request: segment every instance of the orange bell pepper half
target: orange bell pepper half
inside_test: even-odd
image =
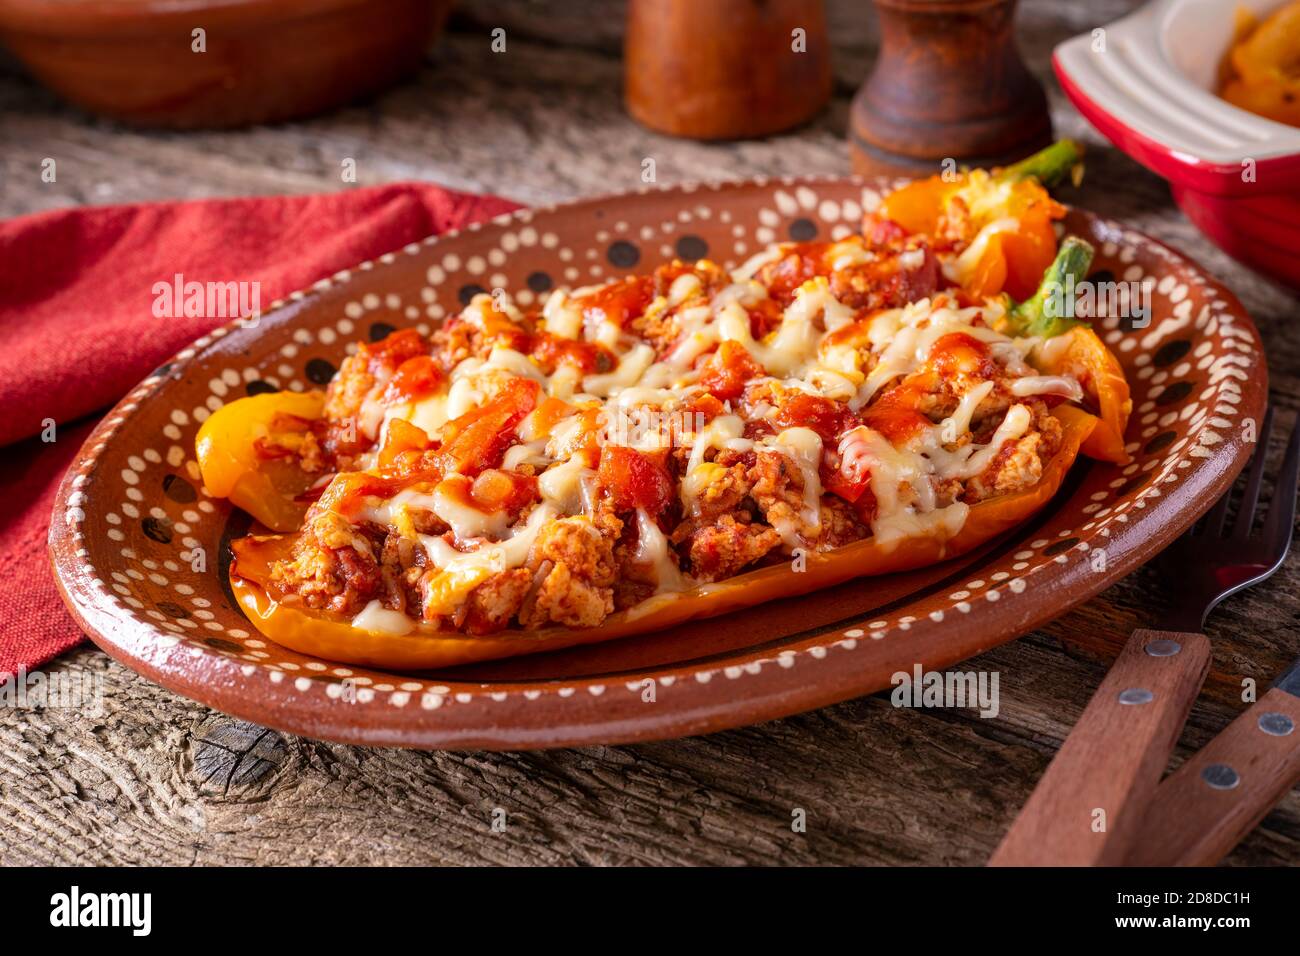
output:
[[[283,391],[250,396],[226,404],[206,419],[196,435],[196,455],[206,492],[212,496],[226,498],[274,531],[293,531],[301,525],[308,503],[296,500],[315,480],[289,459],[267,455],[268,443],[279,441],[291,445],[303,435],[307,425],[321,417],[325,397],[321,391],[302,392]]]
[[[999,535],[1016,528],[1054,496],[1082,446],[1098,426],[1098,418],[1071,406],[1061,406],[1052,412],[1062,424],[1062,446],[1045,465],[1041,479],[1030,488],[971,506],[961,529],[952,538],[908,538],[889,546],[868,538],[831,551],[808,553],[805,570],[797,573],[788,565],[774,565],[682,592],[665,593],[610,616],[598,627],[584,629],[550,628],[538,631],[507,630],[481,636],[417,627],[404,635],[358,628],[345,616],[285,604],[270,575],[274,561],[290,556],[294,538],[288,535],[256,536],[235,541],[230,577],[234,593],[252,622],[267,638],[301,653],[362,666],[399,670],[435,669],[598,642],[666,628],[693,619],[711,617],[776,599],[807,593],[860,577],[909,570],[960,556]]]
[[[1008,233],[998,233],[989,237],[985,247],[974,269],[963,283],[963,290],[976,302],[998,295],[1006,286],[1009,272],[1008,256],[1003,244],[1014,236]]]
[[[895,190],[883,200],[879,212],[885,218],[898,224],[911,233],[933,235],[937,229],[938,221],[947,200],[964,181],[965,177],[949,182],[938,175],[925,179],[917,180]]]
[[[1017,231],[998,235],[998,246],[1005,264],[1005,282],[998,291],[1005,291],[1018,301],[1034,293],[1044,272],[1054,260],[1057,250],[1057,239],[1052,223],[1056,217],[1053,211],[1037,208],[1028,212],[1022,217]]]
[[[906,184],[883,199],[879,214],[913,233],[929,235],[947,234],[972,245],[983,228],[991,226],[973,265],[960,264],[962,288],[976,301],[1005,291],[1018,300],[1032,294],[1058,250],[1052,222],[1065,216],[1065,207],[1051,199],[1043,185],[1054,183],[1079,166],[1081,147],[1065,139],[1016,164],[990,174],[978,171],[948,178],[936,176]],[[1014,228],[1007,228],[1006,220],[1015,220]]]
[[[1047,350],[1047,358],[1035,361],[1036,367],[1050,374],[1071,375],[1079,381],[1089,399],[1099,410],[1099,423],[1082,445],[1083,453],[1095,459],[1125,464],[1130,460],[1124,446],[1124,434],[1132,408],[1130,389],[1118,360],[1090,326],[1078,326],[1065,333],[1064,341]]]

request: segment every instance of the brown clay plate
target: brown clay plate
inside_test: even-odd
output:
[[[350,743],[435,748],[513,749],[635,741],[701,733],[782,716],[883,689],[898,670],[943,668],[1013,638],[1082,602],[1146,561],[1193,522],[1228,486],[1250,453],[1248,420],[1261,416],[1268,391],[1259,334],[1234,296],[1190,261],[1147,236],[1079,211],[1070,212],[1065,228],[1097,245],[1095,272],[1148,288],[1152,318],[1141,329],[1112,318],[1098,320],[1103,336],[1122,359],[1134,391],[1134,411],[1127,437],[1133,463],[1120,467],[1081,460],[1056,498],[1026,526],[960,560],[911,573],[864,579],[814,594],[622,641],[434,673],[389,673],[302,656],[265,640],[245,618],[225,583],[229,539],[243,534],[248,518],[203,493],[193,455],[194,432],[222,402],[266,388],[302,389],[325,384],[352,342],[412,324],[425,332],[480,289],[506,288],[527,306],[555,284],[579,285],[654,266],[676,255],[736,265],[770,241],[846,235],[878,192],[859,180],[801,179],[681,187],[525,211],[407,247],[333,276],[271,307],[254,328],[233,324],[199,340],[142,382],[99,424],[61,486],[49,535],[55,572],[72,614],[105,652],[168,688],[236,716],[289,732]]]

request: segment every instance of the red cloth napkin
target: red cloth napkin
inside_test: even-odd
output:
[[[48,565],[45,542],[55,488],[98,416],[160,363],[224,319],[158,318],[153,315],[153,285],[181,273],[187,281],[260,281],[262,302],[269,302],[343,269],[427,236],[510,211],[515,205],[497,197],[468,195],[425,184],[408,183],[315,196],[259,198],[82,208],[43,213],[0,223],[0,678],[39,665],[83,639],[59,598]],[[57,422],[55,442],[43,442],[40,434],[47,419]]]

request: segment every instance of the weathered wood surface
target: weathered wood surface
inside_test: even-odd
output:
[[[1050,626],[967,665],[1001,673],[1001,714],[988,721],[969,711],[898,710],[880,695],[761,726],[699,738],[637,746],[525,754],[424,754],[322,744],[244,725],[155,687],[87,646],[66,656],[50,669],[102,676],[105,700],[102,716],[56,710],[0,710],[0,863],[983,863],[1025,799],[1132,627],[1157,622],[1160,588],[1145,569]],[[843,134],[848,101],[873,56],[872,26],[857,0],[831,3],[837,88],[832,107],[802,131],[758,142],[706,146],[643,132],[622,114],[619,95],[621,6],[616,0],[557,2],[469,1],[415,82],[373,102],[308,122],[242,132],[181,135],[132,132],[73,112],[0,59],[0,217],[75,204],[338,189],[340,162],[354,157],[362,185],[418,177],[537,203],[638,185],[642,158],[654,157],[660,183],[761,174],[848,171]],[[1199,236],[1174,207],[1162,182],[1098,140],[1050,81],[1049,54],[1054,43],[1124,13],[1126,0],[1082,4],[1040,0],[1021,11],[1021,42],[1031,69],[1048,81],[1058,132],[1085,138],[1093,148],[1079,204],[1135,225],[1187,251],[1229,284],[1255,316],[1268,342],[1275,398],[1289,419],[1300,404],[1300,311],[1294,296],[1234,263]],[[1240,709],[1239,680],[1248,675],[1264,683],[1300,648],[1300,558],[1268,584],[1231,600],[1210,619],[1216,671],[1181,740],[1178,760],[1205,741]],[[1300,793],[1294,792],[1229,859],[1234,864],[1300,863]],[[489,52],[488,30],[507,28],[507,53]],[[57,158],[58,182],[40,183],[40,160]],[[791,832],[794,810],[806,811],[807,833]],[[507,813],[504,832],[491,829],[496,807]]]

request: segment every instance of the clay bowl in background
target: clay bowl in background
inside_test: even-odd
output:
[[[380,91],[416,69],[428,47],[445,22],[453,0],[4,0],[0,0],[0,40],[45,84],[78,106],[134,125],[173,128],[227,128],[308,116]],[[193,51],[193,30],[205,30],[206,53]]]

